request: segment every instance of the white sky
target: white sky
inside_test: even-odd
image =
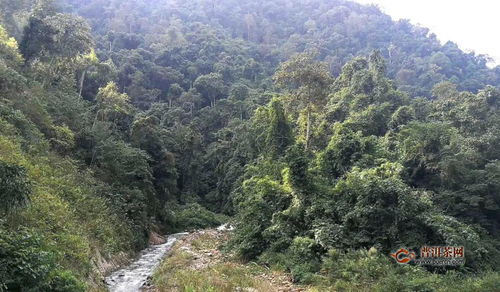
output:
[[[429,29],[436,34],[439,40],[443,43],[450,40],[458,44],[460,48],[466,51],[473,51],[479,54],[486,54],[495,59],[496,64],[500,64],[500,0],[454,0],[354,0],[364,4],[376,4],[386,13],[396,20],[401,18],[408,19],[414,24],[418,24]]]

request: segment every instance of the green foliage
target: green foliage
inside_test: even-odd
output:
[[[286,62],[281,64],[273,78],[277,86],[283,88],[288,88],[291,92],[291,99],[288,107],[296,108],[299,113],[299,120],[303,120],[300,124],[303,135],[302,141],[306,149],[310,146],[311,130],[313,126],[313,121],[311,115],[319,110],[325,103],[328,88],[333,80],[324,63],[315,62],[312,54],[298,54]]]
[[[146,151],[150,157],[149,162],[153,177],[152,180],[156,190],[158,200],[163,203],[167,200],[175,199],[175,195],[177,188],[177,181],[178,175],[176,167],[176,157],[166,149],[167,145],[165,145],[162,135],[161,136],[160,121],[153,115],[146,115],[142,117],[139,116],[132,124],[131,129],[131,139],[134,145]]]
[[[47,252],[42,251],[40,245],[40,239],[26,232],[20,232],[16,237],[2,230],[0,234],[1,257],[1,273],[0,280],[2,289],[32,289],[41,284],[37,280],[38,278],[47,279],[50,271],[53,268],[50,256]]]
[[[21,147],[24,150],[46,149],[47,144],[43,140],[42,135],[34,125],[19,111],[14,111],[10,113],[6,111],[7,112],[1,112],[8,121],[1,119],[1,130],[0,141],[3,147],[1,152],[5,161],[15,164],[20,164],[18,153]],[[28,142],[36,141],[40,143],[39,147],[33,147],[33,145],[28,144]],[[4,157],[9,154],[13,154],[13,157]],[[5,111],[5,108],[1,109]]]
[[[18,263],[7,262],[19,276],[15,285],[27,284],[33,291],[99,290],[99,264],[122,252],[145,247],[150,229],[177,230],[215,226],[228,218],[215,214],[222,211],[236,216],[236,229],[230,244],[242,258],[283,266],[300,282],[325,281],[337,290],[436,290],[441,285],[458,288],[453,274],[439,276],[415,267],[392,267],[383,254],[402,246],[416,248],[424,244],[466,245],[467,266],[458,268],[457,275],[497,268],[499,226],[500,92],[485,84],[500,85],[499,69],[487,69],[485,57],[463,52],[451,41],[443,45],[426,29],[401,21],[394,22],[377,8],[346,1],[233,1],[168,1],[159,6],[143,0],[35,1],[3,0],[0,5],[0,196],[5,223],[0,232],[8,253],[17,249],[33,263],[33,272]],[[492,289],[499,280],[494,273],[461,283],[471,290]],[[31,251],[16,232],[26,229],[37,236]]]
[[[408,106],[402,106],[396,110],[391,117],[391,118],[388,125],[391,130],[396,130],[407,124],[413,120],[417,119],[416,118],[415,110],[412,107]]]
[[[294,280],[306,283],[312,280],[311,278],[314,273],[319,271],[320,267],[320,254],[321,249],[318,247],[316,242],[312,239],[304,237],[297,237],[293,239],[287,253],[288,259],[288,264],[294,277]]]
[[[394,269],[383,254],[372,255],[362,254],[363,249],[379,250],[386,254],[400,247],[417,249],[424,245],[464,245],[469,252],[465,267],[458,268],[461,272],[489,270],[498,257],[498,247],[490,242],[496,235],[487,235],[482,228],[471,223],[478,223],[496,233],[497,224],[492,219],[497,216],[496,191],[492,190],[497,156],[490,156],[490,145],[497,143],[482,135],[493,135],[495,115],[493,106],[497,92],[493,90],[477,94],[459,93],[460,102],[448,90],[449,96],[442,92],[436,101],[410,100],[384,76],[385,66],[376,52],[369,59],[357,58],[347,64],[335,82],[327,104],[327,111],[318,116],[322,138],[316,141],[329,141],[328,145],[305,150],[301,142],[289,146],[285,154],[275,155],[275,160],[287,163],[270,163],[266,158],[273,145],[266,145],[252,168],[248,168],[242,184],[244,188],[233,197],[238,215],[238,223],[233,240],[234,248],[245,259],[257,258],[263,263],[279,266],[291,271],[297,281],[322,283],[325,269],[333,269],[344,253],[348,255],[341,267],[328,276],[337,280],[329,283],[337,289],[358,290],[358,283],[377,282],[381,289],[430,289],[437,286],[424,284],[419,278],[432,278],[437,284],[447,278],[428,274],[424,270],[416,269],[418,275],[407,283],[391,282],[398,273],[409,273]],[[264,124],[270,121],[269,111],[262,107],[254,116]],[[289,107],[287,113],[291,116],[300,114],[301,108]],[[285,193],[289,199],[285,201],[268,193]],[[330,262],[327,250],[335,250],[336,258]],[[293,135],[297,138],[303,134],[297,130]],[[472,142],[473,137],[485,137]],[[299,127],[300,120],[291,126]],[[265,187],[272,182],[274,188]],[[484,117],[481,121],[473,115]],[[275,201],[262,200],[268,197]],[[261,131],[264,127],[255,126]]]
[[[54,258],[51,254],[44,250],[42,240],[37,235],[27,231],[22,230],[15,232],[6,232],[0,228],[0,291],[56,291],[60,292],[81,291],[85,291],[85,286],[72,275],[70,271],[59,270]]]
[[[31,185],[26,176],[26,170],[22,167],[16,165],[12,165],[3,161],[0,161],[0,200],[2,204],[0,208],[0,213],[4,214],[26,206],[28,205],[29,197],[31,194]]]
[[[19,69],[23,59],[18,50],[18,43],[14,38],[10,37],[2,25],[0,23],[0,85],[2,89],[2,93],[0,94],[4,99],[7,93],[11,92],[15,92],[23,87],[27,81],[25,77],[20,74]]]
[[[0,55],[5,63],[11,66],[15,67],[21,63],[22,58],[18,50],[18,45],[17,40],[9,36],[5,29],[0,25]]]
[[[0,135],[0,157],[3,171],[2,196],[3,207],[8,208],[4,224],[0,227],[3,242],[14,248],[26,248],[26,251],[18,252],[19,256],[26,254],[30,259],[23,260],[26,264],[33,263],[33,272],[40,275],[25,275],[21,277],[36,277],[22,280],[13,276],[5,276],[18,282],[7,285],[27,285],[25,289],[35,289],[32,291],[85,291],[82,281],[90,283],[96,275],[96,270],[91,268],[94,251],[98,251],[104,258],[109,258],[118,253],[129,249],[131,235],[121,219],[110,208],[109,202],[100,197],[95,187],[98,183],[92,177],[88,171],[80,172],[74,162],[49,151],[49,143],[34,123],[19,110],[13,109],[11,105],[2,105],[2,119]],[[23,267],[18,261],[1,266],[8,267],[14,273],[30,272],[29,267]],[[72,133],[67,127],[60,127],[57,140],[70,142]],[[54,143],[53,149],[62,150],[59,145]],[[15,206],[24,207],[13,212]],[[34,232],[23,232],[25,228]],[[37,238],[32,243],[29,238]],[[16,256],[6,256],[14,260]],[[27,194],[30,199],[27,206]],[[23,238],[28,238],[24,244]]]
[[[271,155],[275,156],[279,156],[284,154],[287,147],[292,144],[293,140],[290,127],[285,116],[283,107],[279,101],[275,99],[273,99],[270,104],[270,109],[269,113],[270,117],[270,123],[269,128],[266,139],[267,148],[271,150]]]
[[[135,234],[134,239],[134,244],[137,249],[142,248],[146,243],[145,236],[149,227],[148,215],[155,215],[159,211],[158,200],[155,196],[152,180],[152,172],[148,162],[150,157],[143,151],[126,144],[121,141],[115,141],[108,139],[97,145],[95,152],[95,161],[96,171],[103,181],[108,183],[112,187],[106,195],[120,212],[124,216],[129,220],[130,226]]]
[[[105,87],[100,89],[96,97],[97,105],[103,120],[113,119],[113,113],[119,114],[120,113],[128,113],[129,109],[129,105],[128,104],[129,98],[126,94],[118,92],[118,88],[115,82],[109,82]]]
[[[174,207],[170,207],[169,210],[173,219],[173,222],[170,222],[171,228],[178,231],[187,231],[207,228],[220,226],[229,219],[225,216],[220,214],[216,214],[208,210],[202,206],[196,203],[195,203]]]
[[[244,182],[241,194],[235,198],[239,202],[237,211],[240,223],[233,238],[232,244],[240,256],[249,259],[253,258],[261,254],[271,244],[278,244],[269,241],[276,236],[270,228],[273,223],[273,214],[277,212],[281,212],[285,210],[290,202],[290,196],[288,188],[282,185],[268,177],[260,179],[251,179]],[[287,240],[283,237],[282,240]]]
[[[210,74],[201,76],[196,79],[193,85],[202,95],[206,99],[207,99],[212,107],[215,106],[216,100],[221,98],[224,95],[225,89],[222,77],[219,73],[211,73]]]
[[[31,61],[36,58],[47,59],[56,57],[69,58],[75,57],[79,54],[89,52],[93,42],[90,33],[90,28],[84,19],[72,15],[59,13],[42,17],[35,15],[31,16],[29,22],[24,31],[23,39],[20,45],[20,49],[26,61]]]
[[[86,291],[86,287],[83,283],[79,282],[76,278],[71,272],[67,271],[61,271],[51,276],[50,282],[45,289],[56,292],[80,292]]]
[[[352,167],[356,161],[360,159],[365,147],[364,143],[362,140],[361,133],[355,133],[350,129],[339,124],[334,125],[334,133],[325,151],[318,156],[319,163],[323,171],[328,175],[335,178],[342,175]]]
[[[406,246],[418,246],[426,241],[425,229],[419,217],[426,206],[420,199],[419,194],[407,187],[399,177],[400,165],[394,164],[384,164],[378,168],[365,170],[355,169],[346,175],[346,178],[337,183],[334,190],[334,205],[329,207],[334,208],[336,216],[340,221],[333,225],[330,231],[334,247],[354,247],[359,248],[364,247],[377,246],[387,251],[399,244]]]
[[[322,274],[326,277],[328,282],[333,282],[335,287],[339,289],[354,286],[362,287],[363,283],[380,281],[386,277],[390,273],[399,268],[391,264],[388,258],[384,257],[377,249],[372,247],[369,250],[365,249],[354,251],[343,252],[336,249],[332,249],[325,255],[322,267]],[[411,269],[407,269],[408,274]]]
[[[443,123],[424,123],[414,122],[403,128],[399,134],[398,156],[406,167],[406,172],[407,180],[411,183],[418,186],[423,184],[428,185],[437,184],[439,179],[439,162],[442,156],[449,151],[453,151],[453,143],[456,135],[456,131],[448,125]]]
[[[55,127],[54,128],[54,135],[55,137],[51,139],[51,143],[53,148],[62,153],[67,152],[73,149],[75,145],[75,141],[74,132],[73,132],[66,126],[57,126]]]
[[[434,274],[426,271],[419,267],[404,265],[395,265],[386,257],[374,248],[367,250],[363,250],[343,252],[334,249],[329,251],[325,257],[322,267],[321,278],[316,281],[325,290],[331,289],[335,290],[356,291],[452,291],[460,290],[475,291],[495,291],[494,285],[498,284],[499,276],[495,273],[487,273],[480,275],[472,276],[468,276],[452,271],[442,274]]]

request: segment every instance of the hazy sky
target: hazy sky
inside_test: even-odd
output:
[[[372,3],[378,5],[385,12],[395,19],[405,18],[410,19],[411,23],[420,25],[431,29],[443,43],[450,40],[458,44],[461,49],[468,51],[472,50],[479,54],[486,54],[496,59],[496,64],[500,64],[500,0],[453,0],[354,0],[366,4]]]

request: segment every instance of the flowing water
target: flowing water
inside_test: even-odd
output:
[[[128,266],[115,272],[105,279],[110,292],[135,292],[140,291],[140,288],[144,286],[148,280],[160,263],[177,239],[188,234],[189,233],[180,233],[171,235],[167,238],[167,242],[164,244],[152,246],[142,251],[138,259]]]

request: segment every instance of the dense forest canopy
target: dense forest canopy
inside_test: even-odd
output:
[[[429,289],[419,278],[477,276],[477,286],[499,284],[500,236],[500,68],[487,68],[488,57],[462,51],[452,42],[442,45],[428,29],[392,19],[377,8],[342,0],[274,1],[154,0],[0,0],[0,275],[0,291],[100,291],[104,262],[146,247],[150,231],[167,233],[220,224],[232,215],[236,228],[228,247],[242,259],[279,266],[291,272],[297,282],[325,281],[346,288],[345,281],[355,281],[367,263],[381,268],[369,276],[389,279],[380,290]],[[466,248],[466,265],[452,268],[400,268],[387,261],[388,253],[400,247],[417,248],[424,245],[458,245]],[[415,277],[405,284],[398,275]],[[346,278],[343,268],[355,275]]]

